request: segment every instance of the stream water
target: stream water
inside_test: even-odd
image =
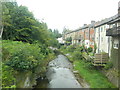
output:
[[[38,81],[37,86],[36,84],[35,88],[82,88],[82,87],[78,81],[77,81],[75,76],[74,75],[72,71],[73,68],[72,65],[64,55],[58,55],[58,57],[50,62],[49,63],[48,67],[46,68],[48,68],[46,73],[46,77],[42,78],[40,78],[36,81]]]

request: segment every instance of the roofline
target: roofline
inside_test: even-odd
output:
[[[118,16],[118,14],[115,15],[109,18],[105,19],[103,21],[95,22],[100,24],[93,26],[96,28],[105,24],[107,24],[111,21],[117,18]]]
[[[107,24],[115,19],[118,18],[118,14],[115,15],[109,18],[106,18],[106,19],[96,22],[94,24],[89,24],[90,25],[83,26],[75,30],[71,31],[65,34],[68,34],[79,31],[79,30],[86,29],[86,28],[91,28],[91,27],[94,27],[96,28],[105,24]],[[98,24],[97,24],[98,23]],[[96,24],[97,24],[97,25]]]

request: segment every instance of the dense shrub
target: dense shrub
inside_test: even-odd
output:
[[[90,46],[87,50],[88,52],[92,52],[93,50],[92,46],[91,48]]]
[[[61,46],[60,50],[61,49],[62,50],[66,49],[66,46]]]
[[[2,87],[5,88],[12,88],[16,86],[14,85],[16,81],[13,75],[14,70],[10,67],[2,63]]]
[[[87,64],[86,63],[85,68],[90,70],[93,69],[94,70],[95,69],[94,65],[90,62],[86,62]]]
[[[3,54],[2,57],[3,61],[2,64],[3,62],[2,69],[2,87],[5,88],[15,88],[16,82],[15,84],[16,80],[13,75],[14,75],[18,72],[22,73],[22,72],[26,71],[35,72],[39,66],[41,74],[45,72],[46,69],[45,68],[47,65],[48,61],[54,58],[55,56],[52,50],[48,48],[43,45],[43,48],[42,45],[35,43],[37,44],[33,44],[25,43],[17,41],[3,40],[2,50]]]
[[[71,45],[67,47],[67,51],[70,52],[74,52],[76,48],[74,47],[76,46]]]
[[[3,52],[5,53],[9,53],[8,56],[9,54],[9,59],[7,55],[6,57],[6,54],[3,54],[3,57],[5,61],[3,62],[10,66],[16,70],[24,71],[27,70],[31,70],[33,69],[42,63],[43,63],[43,59],[44,59],[46,55],[49,55],[47,54],[51,51],[49,49],[44,47],[45,49],[45,51],[42,47],[42,49],[38,46],[40,45],[35,44],[21,43],[23,42],[13,41],[3,41],[3,49],[4,47]]]
[[[108,70],[109,69],[113,67],[113,63],[112,62],[108,62],[105,66],[104,69]]]
[[[85,48],[84,46],[76,46],[76,50],[82,52],[86,49]]]
[[[73,52],[72,57],[74,60],[82,60],[83,58],[82,53],[78,51],[74,51],[76,52]]]

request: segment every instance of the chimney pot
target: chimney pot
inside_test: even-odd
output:
[[[91,24],[94,24],[96,22],[93,20],[92,19]]]

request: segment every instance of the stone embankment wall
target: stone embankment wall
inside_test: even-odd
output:
[[[100,71],[108,78],[108,80],[116,86],[120,88],[119,79],[120,81],[120,76],[118,72],[118,70],[117,70],[113,68],[112,69]]]
[[[16,81],[17,79],[16,84],[17,88],[32,88],[35,84],[36,86],[36,79],[40,77],[44,77],[45,75],[46,69],[44,68],[43,68],[40,67],[36,68],[34,72],[30,71],[22,72],[17,72],[16,75]],[[41,69],[42,69],[42,70],[41,71]]]

